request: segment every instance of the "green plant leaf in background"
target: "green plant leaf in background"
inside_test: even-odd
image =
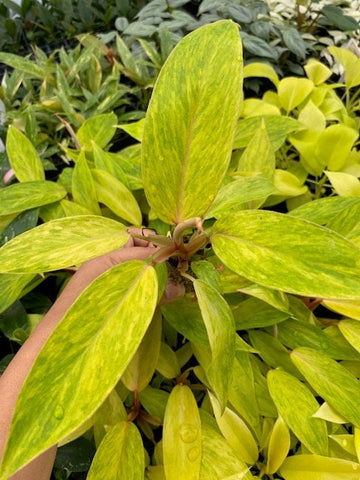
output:
[[[104,217],[88,215],[69,217],[53,220],[39,226],[16,237],[4,245],[0,250],[0,273],[35,273],[64,268],[78,264],[121,247],[126,243],[129,237],[126,231],[126,227],[118,222]]]
[[[72,180],[72,193],[74,201],[80,205],[86,208],[95,215],[101,215],[101,211],[98,203],[94,180],[93,179],[85,154],[85,150],[82,148],[78,157],[73,171]]]
[[[200,476],[201,454],[201,424],[199,412],[194,396],[189,387],[185,385],[177,385],[172,390],[167,403],[164,420],[163,439],[164,469],[165,467],[166,480],[181,480],[185,479],[194,480],[199,480]]]
[[[332,231],[303,220],[270,211],[243,211],[217,220],[213,228],[212,241],[215,253],[226,266],[241,275],[255,282],[268,287],[306,296],[339,299],[360,299],[360,278],[358,273],[360,264],[360,249],[354,244]]]
[[[211,353],[211,362],[206,371],[206,375],[209,381],[211,387],[220,403],[221,412],[223,411],[226,405],[228,391],[234,359],[235,345],[235,326],[233,316],[229,306],[217,290],[200,280],[195,280],[193,283],[204,323],[208,334]]]
[[[359,428],[360,424],[360,414],[358,406],[358,399],[360,395],[360,384],[356,377],[340,364],[326,355],[310,348],[301,347],[294,350],[291,354],[291,359],[299,370],[304,376],[314,390],[331,406],[341,415],[350,422]]]
[[[130,261],[119,265],[104,273],[88,286],[66,313],[64,319],[55,329],[40,353],[24,385],[19,397],[2,465],[1,476],[7,477],[40,453],[72,432],[88,419],[102,403],[113,388],[130,361],[140,343],[153,316],[157,298],[157,281],[154,269],[142,261]],[[37,414],[42,411],[41,419]]]
[[[142,440],[139,432],[135,425],[130,422],[123,421],[114,426],[108,431],[96,453],[87,476],[87,480],[113,480],[116,478],[123,478],[129,480],[142,480],[144,477],[144,469],[145,467]]]
[[[91,149],[92,142],[95,142],[99,147],[103,148],[110,142],[116,131],[117,117],[114,113],[107,113],[105,114],[97,115],[89,118],[80,127],[76,134],[78,140],[81,146],[86,150]]]
[[[18,299],[26,285],[31,281],[34,276],[33,274],[26,274],[22,275],[14,274],[0,274],[0,314],[4,311],[17,299]]]
[[[346,320],[342,320],[337,324],[341,332],[350,344],[360,353],[360,322],[356,320],[348,319],[344,319]]]
[[[30,182],[16,183],[8,186],[0,190],[0,215],[7,215],[12,213],[16,213],[58,201],[65,197],[67,193],[65,189],[61,185],[48,181],[28,181]]]
[[[242,53],[238,27],[232,21],[220,21],[197,30],[185,37],[175,48],[165,64],[158,78],[148,110],[144,126],[142,167],[145,191],[149,202],[158,217],[168,223],[178,223],[188,218],[202,215],[213,200],[228,167],[241,97],[242,69]]]
[[[13,169],[17,178],[21,182],[28,182],[40,180],[41,181],[45,180],[45,176],[44,169],[39,156],[33,145],[27,137],[16,128],[11,125],[8,130],[6,141],[6,149],[11,166]]]
[[[268,384],[270,393],[279,413],[289,427],[303,444],[313,453],[324,455],[328,455],[328,444],[326,422],[318,418],[312,418],[318,409],[319,405],[307,387],[296,378],[286,372],[279,370],[271,370],[268,374]]]

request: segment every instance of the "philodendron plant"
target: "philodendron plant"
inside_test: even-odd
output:
[[[242,100],[242,53],[238,27],[231,21],[220,21],[192,32],[177,45],[160,72],[145,119],[142,138],[142,180],[146,198],[139,207],[133,195],[115,174],[122,169],[110,163],[116,156],[95,156],[102,140],[95,130],[88,144],[82,129],[77,134],[80,150],[72,156],[75,162],[70,200],[64,187],[44,180],[44,171],[30,147],[20,163],[12,154],[11,163],[19,182],[0,190],[4,216],[48,204],[63,207],[62,214],[11,239],[0,250],[1,283],[13,300],[21,296],[36,274],[66,269],[124,245],[129,237],[125,223],[139,224],[147,217],[160,233],[147,238],[160,247],[149,261],[130,261],[114,267],[91,283],[65,315],[41,351],[19,397],[0,473],[3,480],[55,443],[62,445],[83,434],[94,440],[97,450],[88,474],[89,480],[110,479],[189,480],[270,478],[307,479],[359,478],[360,387],[357,378],[360,362],[359,325],[355,320],[325,321],[315,317],[311,309],[326,299],[350,307],[360,301],[360,249],[354,240],[314,222],[260,208],[275,188],[266,172],[275,169],[268,141],[262,158],[244,158],[249,168],[239,172],[231,166],[233,142]],[[172,303],[160,304],[168,276],[185,285],[186,294]],[[345,201],[319,205],[320,213],[328,219],[332,204],[337,211],[358,207],[360,199],[340,199]],[[11,128],[9,143],[21,134]],[[124,199],[120,206],[111,201],[115,197]]]

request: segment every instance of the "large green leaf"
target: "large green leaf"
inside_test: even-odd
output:
[[[212,358],[211,363],[206,370],[206,374],[209,381],[210,385],[219,401],[223,412],[226,405],[228,391],[234,359],[235,345],[235,326],[233,316],[229,306],[219,292],[209,285],[200,280],[195,280],[193,283],[203,319],[208,335]]]
[[[86,149],[91,149],[93,141],[100,147],[105,147],[109,143],[116,131],[117,117],[114,113],[107,113],[105,114],[97,115],[89,118],[83,123],[77,132],[77,138],[81,145]]]
[[[270,393],[279,413],[289,427],[303,444],[313,453],[323,455],[327,455],[328,451],[328,444],[326,422],[321,419],[312,417],[319,408],[319,405],[308,388],[296,378],[284,371],[278,370],[271,370],[268,374],[268,384]]]
[[[124,226],[116,221],[102,217],[89,215],[61,218],[41,225],[16,237],[4,245],[0,250],[0,273],[35,273],[63,268],[75,265],[121,247],[126,243],[129,237]]]
[[[111,428],[106,435],[100,445],[96,453],[87,476],[87,480],[113,480],[119,478],[130,480],[142,480],[144,477],[144,472],[145,466],[142,441],[140,433],[134,424],[123,421]]]
[[[338,458],[334,458],[315,455],[295,455],[286,459],[280,470],[281,475],[287,480],[358,480],[360,472],[360,465],[357,463]]]
[[[214,224],[212,241],[215,253],[226,266],[239,274],[261,285],[301,295],[313,297],[341,299],[360,299],[360,248],[333,231],[300,219],[269,211],[243,211],[220,219]]]
[[[185,385],[176,385],[172,391],[169,397],[166,408],[164,421],[163,438],[164,467],[167,480],[181,480],[185,479],[194,480],[199,480],[201,459],[201,424],[199,412],[194,396],[189,387]]]
[[[62,321],[55,329],[40,353],[24,385],[19,397],[2,465],[1,476],[6,478],[37,455],[75,430],[91,416],[113,389],[135,352],[150,322],[156,305],[157,295],[157,281],[154,269],[142,261],[131,261],[119,265],[106,272],[90,284],[70,308]]]
[[[300,347],[291,353],[291,357],[294,363],[315,391],[335,410],[351,423],[360,428],[360,415],[358,401],[360,397],[360,384],[356,377],[340,364],[324,354],[312,349],[304,347]]]
[[[19,212],[51,203],[56,202],[66,196],[66,191],[62,186],[52,182],[46,181],[31,181],[33,182],[16,183],[0,190],[0,215],[6,215]]]
[[[26,136],[13,126],[10,126],[8,130],[6,142],[6,149],[10,163],[14,171],[16,176],[20,182],[27,182],[39,180],[45,180],[45,173],[39,155],[30,141]]]
[[[242,71],[242,52],[240,38],[237,26],[232,21],[221,21],[203,27],[186,36],[175,48],[165,64],[157,80],[144,124],[142,165],[145,190],[149,202],[158,217],[168,223],[178,223],[188,218],[202,215],[215,196],[228,167],[241,97]]]

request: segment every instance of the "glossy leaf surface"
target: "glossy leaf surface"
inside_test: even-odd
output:
[[[306,347],[302,347],[295,350],[290,354],[293,362],[316,392],[342,416],[359,428],[360,424],[360,414],[358,406],[358,398],[360,398],[360,384],[356,377],[341,365],[327,356],[321,353]]]
[[[200,475],[201,453],[201,425],[199,411],[193,394],[188,386],[182,385],[177,385],[172,390],[167,403],[164,420],[163,439],[164,469],[165,467],[166,480],[181,480],[185,479],[194,480],[198,480]]]
[[[87,480],[112,480],[116,479],[141,480],[144,478],[144,460],[143,447],[140,433],[134,424],[127,422],[120,422],[108,431],[96,453],[87,476]]]
[[[358,480],[360,471],[360,465],[356,463],[341,459],[315,455],[295,455],[286,459],[280,470],[281,475],[287,480]]]
[[[268,372],[268,380],[269,390],[273,400],[281,416],[289,427],[303,444],[312,452],[321,455],[327,455],[328,451],[327,429],[325,421],[318,418],[312,418],[318,409],[319,405],[307,387],[297,379],[286,372],[279,370],[273,370]]]
[[[210,366],[206,370],[206,374],[213,390],[221,405],[221,411],[225,408],[231,373],[234,359],[235,341],[235,328],[233,316],[229,306],[222,296],[214,288],[199,280],[195,280],[193,283],[204,323],[207,331],[212,357]]]
[[[74,168],[72,178],[72,193],[74,201],[87,209],[94,214],[100,215],[101,211],[98,202],[95,188],[95,184],[85,155],[85,151],[81,150]]]
[[[212,243],[215,253],[226,266],[239,274],[261,285],[301,295],[313,297],[341,299],[360,299],[360,283],[359,270],[360,262],[360,249],[355,245],[338,234],[329,230],[306,221],[270,211],[244,211],[219,219],[213,227]]]
[[[266,473],[271,474],[276,472],[279,468],[287,456],[290,448],[290,435],[288,427],[280,415],[276,421],[272,430],[269,440],[267,458]]]
[[[0,273],[34,273],[60,269],[75,265],[121,247],[126,243],[129,237],[124,226],[117,222],[103,217],[82,215],[84,216],[62,218],[48,222],[18,236],[3,246],[0,250]]]
[[[150,204],[157,216],[167,223],[178,223],[188,218],[202,215],[214,198],[228,167],[241,97],[242,69],[242,52],[240,38],[237,26],[232,21],[221,21],[203,27],[186,36],[175,48],[165,64],[158,78],[148,110],[144,126],[142,167],[146,195]]]
[[[119,265],[106,272],[89,285],[70,308],[62,321],[55,329],[38,356],[33,368],[24,385],[19,397],[2,467],[1,474],[6,477],[40,453],[72,432],[88,419],[102,403],[112,390],[130,361],[142,339],[151,320],[155,307],[157,296],[157,280],[153,268],[141,261],[131,261]],[[39,418],[39,411],[43,412]]]
[[[90,149],[93,141],[100,147],[105,147],[109,143],[116,131],[117,117],[114,113],[108,113],[104,114],[98,115],[89,118],[83,123],[77,132],[77,138],[83,148]]]
[[[45,173],[39,155],[30,141],[24,134],[11,125],[8,130],[6,142],[6,150],[12,167],[18,180],[21,182],[28,182],[40,180],[45,180]]]

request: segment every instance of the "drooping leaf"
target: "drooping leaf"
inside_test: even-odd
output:
[[[107,433],[99,447],[96,453],[87,476],[87,480],[113,480],[116,478],[122,478],[130,480],[140,480],[144,479],[144,471],[145,467],[142,441],[140,433],[133,423],[123,421],[112,427]]]
[[[77,132],[76,136],[81,146],[86,149],[91,149],[92,142],[95,142],[98,146],[103,148],[109,143],[116,131],[117,117],[114,113],[105,113],[107,114],[102,114],[91,117],[83,123]]]
[[[316,455],[296,455],[287,458],[284,462],[280,470],[281,475],[287,480],[359,480],[360,464],[342,459]]]
[[[64,319],[55,329],[41,351],[24,385],[19,397],[2,465],[1,475],[7,477],[46,449],[68,435],[88,419],[102,403],[113,388],[134,354],[151,320],[155,307],[157,296],[157,284],[156,275],[152,267],[140,261],[131,261],[116,266],[99,277],[86,288],[66,313]],[[43,412],[39,418],[39,411]]]
[[[358,405],[358,400],[360,393],[360,387],[359,382],[356,377],[340,364],[324,354],[312,349],[304,347],[300,347],[291,353],[291,357],[293,362],[316,392],[342,416],[359,428],[360,424],[360,415]]]
[[[313,297],[341,299],[360,299],[360,280],[358,269],[360,262],[360,249],[354,244],[332,231],[303,220],[270,211],[244,211],[217,220],[213,228],[212,242],[215,253],[225,265],[240,275],[262,285],[301,295]]]
[[[26,136],[13,126],[10,126],[8,130],[6,142],[6,149],[11,166],[13,169],[17,178],[20,182],[45,181],[45,176],[44,169],[38,154],[31,142]]]
[[[313,453],[324,455],[328,455],[328,444],[326,422],[318,418],[313,417],[314,413],[318,410],[319,405],[310,391],[302,382],[285,371],[277,370],[270,370],[268,374],[268,384],[270,393],[279,413],[289,427],[303,444]]]
[[[41,67],[29,59],[21,56],[10,53],[4,52],[0,52],[0,62],[10,66],[15,69],[23,72],[29,75],[34,78],[41,80],[48,79],[46,80],[53,81],[51,75],[47,69]]]
[[[229,306],[222,296],[211,286],[200,280],[195,280],[193,283],[204,323],[207,331],[212,357],[210,366],[206,370],[206,374],[213,390],[221,405],[221,411],[225,408],[231,373],[234,359],[235,341],[235,328],[233,316]]]
[[[185,385],[177,385],[172,390],[167,403],[165,414],[163,432],[163,447],[165,475],[167,480],[181,480],[185,479],[194,480],[199,480],[200,476],[201,454],[201,424],[199,412],[194,396],[189,387]]]
[[[39,217],[39,208],[34,208],[32,209],[23,211],[19,214],[4,228],[0,234],[0,247],[4,244],[24,232],[36,227]],[[43,219],[43,209],[41,209],[41,216]],[[50,204],[46,206],[50,208]]]
[[[228,167],[241,97],[240,93],[242,77],[242,54],[239,34],[236,25],[230,21],[221,21],[203,27],[191,33],[178,44],[166,62],[157,80],[144,124],[142,168],[145,191],[149,202],[158,217],[168,223],[178,223],[188,218],[202,215],[214,198]]]
[[[126,243],[129,237],[123,225],[110,219],[98,216],[85,215],[81,216],[60,218],[41,225],[16,237],[4,245],[0,250],[0,273],[35,273],[59,269],[79,264],[85,261],[121,247]]]
[[[81,150],[74,168],[72,178],[72,193],[74,201],[87,209],[95,215],[101,215],[101,211],[98,203],[94,180],[93,179],[85,154],[85,150]]]
[[[336,171],[343,168],[354,144],[358,137],[358,132],[342,124],[335,124],[327,127],[320,135],[314,152],[319,162],[323,165],[327,165],[328,169]]]
[[[304,78],[290,77],[286,77],[280,81],[277,87],[278,91],[279,100],[281,105],[287,113],[291,111],[303,102],[313,90],[314,86],[313,82],[311,80]]]
[[[210,392],[210,397],[216,420],[220,431],[237,454],[238,458],[246,463],[254,465],[258,457],[258,449],[257,444],[250,430],[242,419],[237,414],[227,407],[222,413],[219,402]]]
[[[244,66],[244,78],[255,77],[261,77],[269,79],[276,86],[279,81],[278,75],[273,67],[265,63],[259,62],[252,62]]]
[[[94,180],[96,196],[97,196],[99,202],[104,204],[120,217],[132,224],[137,225],[141,225],[142,221],[142,215],[138,204],[134,196],[123,183],[106,171],[97,169],[93,169],[91,173]]]
[[[16,183],[4,188],[0,189],[0,215],[6,215],[19,212],[55,202],[66,196],[66,192],[64,188],[57,184],[49,181],[32,181],[30,182]]]
[[[287,456],[290,448],[290,435],[288,427],[280,415],[276,421],[270,435],[268,447],[267,458],[266,473],[271,474],[275,473],[279,468]]]

